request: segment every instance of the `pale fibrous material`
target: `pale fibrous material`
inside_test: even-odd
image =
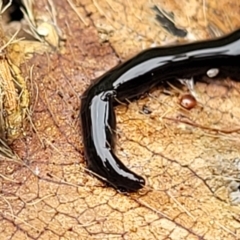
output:
[[[46,12],[34,12],[34,0],[23,0],[22,3],[25,6],[20,8],[23,13],[23,18],[20,23],[13,23],[9,26],[4,22],[4,18],[9,8],[11,8],[13,1],[9,1],[5,6],[1,0],[0,3],[1,15],[0,22],[0,94],[0,145],[2,149],[0,149],[0,154],[10,157],[13,153],[7,145],[11,143],[22,135],[24,135],[25,126],[28,124],[31,113],[30,106],[30,99],[29,88],[32,83],[30,83],[30,65],[28,71],[28,75],[23,75],[21,71],[21,64],[25,62],[34,53],[40,53],[40,54],[59,48],[61,32],[57,25],[56,18],[56,12],[54,8],[54,4],[49,0]],[[36,40],[28,39],[30,35]],[[10,27],[13,27],[12,34]]]

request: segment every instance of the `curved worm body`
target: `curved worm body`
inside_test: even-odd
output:
[[[116,125],[114,109],[114,104],[117,104],[116,99],[123,101],[134,98],[148,91],[154,86],[178,79],[199,78],[205,76],[209,69],[219,69],[219,77],[229,77],[235,80],[240,80],[240,29],[222,38],[208,41],[197,42],[184,45],[165,47],[159,47],[146,50],[129,60],[115,67],[96,80],[84,93],[82,97],[80,114],[82,125],[82,133],[84,146],[85,156],[88,168],[97,175],[101,179],[120,191],[131,192],[141,189],[145,184],[144,178],[135,173],[126,167],[114,153],[114,141]]]

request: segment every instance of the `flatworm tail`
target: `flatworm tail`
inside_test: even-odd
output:
[[[148,91],[155,86],[161,84],[181,78],[189,78],[200,79],[205,76],[209,69],[217,68],[219,71],[218,77],[229,77],[235,80],[240,80],[240,29],[231,34],[222,38],[208,41],[197,42],[183,45],[153,48],[142,52],[133,58],[117,66],[96,80],[85,92],[82,97],[80,114],[82,125],[82,135],[84,144],[85,156],[87,162],[88,168],[94,172],[99,178],[108,183],[118,190],[130,192],[140,190],[145,184],[145,179],[128,169],[117,157],[114,153],[114,140],[116,125],[114,109],[113,105],[117,103],[116,99],[123,101],[136,97]]]
[[[107,182],[115,188],[122,192],[135,191],[143,187],[145,183],[144,179],[127,168],[117,157],[113,152],[114,146],[114,141],[113,137],[116,126],[115,115],[112,102],[113,98],[112,92],[108,91],[96,95],[91,98],[83,98],[82,103],[81,117],[82,119],[82,129],[84,137],[84,145],[88,147],[85,150],[85,154],[87,161],[88,168],[99,176],[98,177]]]

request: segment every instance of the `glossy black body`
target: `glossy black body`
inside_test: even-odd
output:
[[[218,76],[225,77],[229,77],[235,80],[240,80],[240,29],[227,36],[214,40],[198,42],[183,45],[153,48],[142,52],[136,56],[112,69],[96,80],[85,92],[82,97],[80,115],[82,123],[82,133],[86,160],[88,168],[97,174],[102,180],[107,182],[120,191],[126,191],[128,192],[137,191],[145,185],[145,179],[128,169],[117,157],[114,153],[114,141],[116,125],[114,109],[114,104],[117,104],[116,99],[122,101],[136,97],[148,91],[154,86],[175,80],[179,78],[192,78],[197,79],[206,76],[206,72],[212,68],[218,68],[220,71]]]

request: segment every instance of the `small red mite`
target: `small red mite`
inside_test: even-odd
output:
[[[186,94],[182,96],[181,95],[180,101],[180,105],[184,108],[188,110],[190,110],[196,106],[197,104],[197,102],[195,98],[190,94]]]

